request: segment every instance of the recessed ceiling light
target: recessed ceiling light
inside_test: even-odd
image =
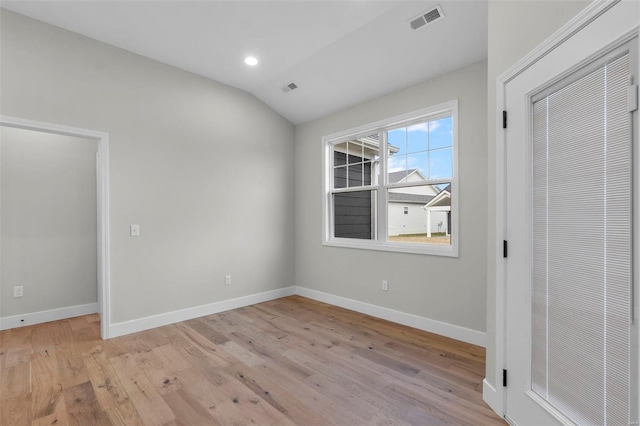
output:
[[[246,57],[244,61],[246,65],[254,66],[258,64],[258,60],[255,57],[249,56],[247,57]]]

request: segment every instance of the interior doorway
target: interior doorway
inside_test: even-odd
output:
[[[59,161],[58,170],[50,171],[49,176],[56,176],[56,183],[44,182],[35,186],[31,179],[47,179],[47,170],[53,161],[46,161],[46,155],[57,155],[57,151],[40,152],[29,163],[31,174],[24,170],[14,173],[19,182],[12,186],[11,199],[24,207],[30,217],[21,217],[17,211],[5,210],[10,213],[12,223],[22,234],[18,245],[9,246],[8,254],[13,257],[12,272],[35,281],[45,281],[49,273],[61,283],[67,275],[71,281],[95,282],[95,288],[68,287],[60,289],[74,306],[66,308],[42,310],[32,315],[24,315],[28,323],[43,322],[97,311],[100,316],[102,338],[108,338],[110,321],[109,298],[108,155],[108,134],[89,130],[2,116],[0,120],[0,126],[5,134],[29,140],[28,145],[12,144],[14,158],[25,158],[30,154],[28,148],[47,147],[41,144],[48,140],[82,160],[70,170],[64,168],[68,159]],[[64,205],[68,203],[94,217],[64,217],[63,208],[46,210],[49,205]],[[50,229],[50,238],[35,237],[37,230],[35,224],[32,235],[30,223],[37,223],[39,217],[60,230]],[[18,259],[15,255],[21,251],[33,255],[34,262],[41,258],[44,271],[28,271],[30,259]],[[42,299],[49,292],[51,298],[66,297],[42,286],[40,300],[36,300],[40,308],[49,306]],[[12,328],[20,325],[20,315],[9,316],[1,315],[7,318],[3,321],[2,328]],[[21,199],[21,189],[34,190],[32,199]],[[73,191],[64,191],[59,187],[70,182],[77,186]],[[80,257],[84,256],[82,264],[68,260],[76,253]],[[79,304],[74,300],[85,301],[91,299],[91,291],[96,302]],[[61,255],[55,250],[63,248],[67,251]],[[33,238],[41,238],[40,243],[34,243]],[[16,283],[9,282],[10,291]],[[31,267],[36,270],[39,266],[34,263]],[[75,220],[79,229],[73,229]],[[39,291],[35,283],[32,290]],[[95,163],[91,160],[95,152]],[[74,215],[69,209],[66,214]],[[93,173],[94,179],[86,173]],[[38,160],[43,169],[38,168]],[[95,255],[95,263],[90,260]],[[75,291],[79,294],[69,294]]]

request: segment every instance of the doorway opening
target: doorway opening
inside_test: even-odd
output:
[[[96,232],[96,259],[97,303],[100,322],[101,337],[105,339],[109,338],[110,310],[109,249],[109,163],[109,138],[107,133],[96,131],[4,116],[0,116],[0,127],[9,130],[19,129],[41,133],[76,138],[92,143],[93,148],[97,148],[95,163],[95,175],[96,179],[95,194],[96,202],[95,206],[96,218],[95,222]],[[46,312],[53,313],[58,310],[44,311],[43,315],[31,317],[33,323],[44,322],[57,318],[48,318]],[[7,326],[2,325],[2,328],[12,328],[16,325],[7,324]]]

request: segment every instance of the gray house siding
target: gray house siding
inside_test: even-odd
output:
[[[334,236],[340,238],[373,239],[372,216],[372,190],[334,194]],[[362,186],[371,184],[371,162],[366,162],[362,164],[349,164],[347,175],[347,168],[334,168],[334,187],[338,188]],[[334,151],[334,165],[341,165],[346,164],[346,154]],[[349,163],[355,163],[363,159],[349,154]]]

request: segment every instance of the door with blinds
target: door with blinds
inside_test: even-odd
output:
[[[506,233],[509,243],[509,256],[506,260],[506,311],[507,419],[517,425],[622,425],[637,424],[638,387],[637,326],[634,316],[634,243],[637,250],[637,214],[633,218],[638,195],[637,132],[637,35],[630,34],[605,50],[573,65],[568,73],[550,66],[519,77],[507,85],[506,104],[510,115],[514,112],[526,118],[506,132]]]

